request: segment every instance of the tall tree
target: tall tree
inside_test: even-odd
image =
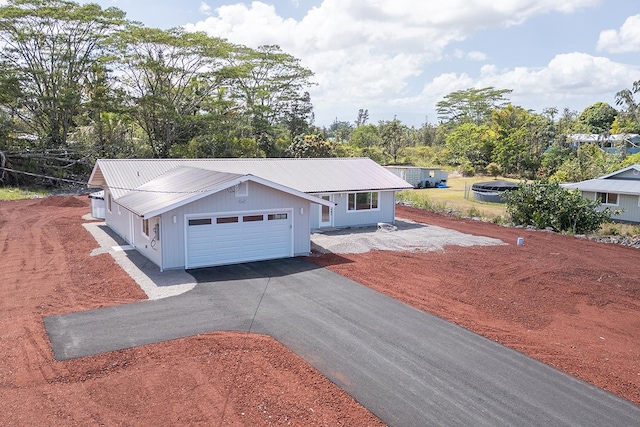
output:
[[[492,110],[505,106],[508,101],[505,96],[513,91],[509,89],[496,89],[492,86],[479,89],[471,88],[450,93],[436,104],[436,109],[439,119],[446,122],[452,122],[457,123],[466,122],[470,122],[480,125],[490,121]]]
[[[102,9],[96,4],[79,5],[71,1],[59,0],[9,0],[5,6],[0,7],[0,51],[1,65],[4,69],[4,84],[9,83],[13,91],[17,92],[19,101],[2,104],[15,118],[20,119],[27,131],[38,136],[42,148],[56,148],[65,146],[69,132],[73,128],[85,102],[83,86],[96,62],[107,53],[111,36],[126,24],[124,11],[114,8]]]
[[[394,117],[394,119],[390,121],[381,121],[379,126],[380,130],[381,143],[384,150],[393,158],[393,162],[397,163],[399,155],[403,148],[407,146],[408,142],[407,128],[401,121]]]
[[[640,80],[636,80],[631,88],[632,89],[624,89],[617,93],[616,94],[616,105],[621,106],[625,108],[624,113],[625,116],[636,123],[636,125],[640,125],[640,101],[636,101],[635,95],[640,92]]]
[[[484,168],[491,162],[491,157],[494,146],[494,135],[488,125],[479,126],[472,123],[465,123],[456,127],[447,137],[445,146],[448,153],[447,160],[450,165],[457,166],[469,161],[474,170],[478,170]]]
[[[536,114],[532,114],[520,107],[509,105],[505,108],[493,111],[493,119],[492,126],[496,134],[496,139],[492,157],[493,161],[499,164],[504,174],[515,173],[523,177],[533,178],[539,169],[542,153],[552,138],[550,131],[548,119]]]
[[[306,120],[310,124],[313,118],[312,111],[303,106],[311,106],[307,90],[312,84],[310,80],[313,75],[312,71],[302,66],[300,60],[282,51],[279,46],[267,45],[254,50],[243,46],[236,47],[227,60],[229,66],[227,75],[235,98],[241,103],[249,118],[253,136],[267,156],[276,155],[277,126],[286,123],[291,114],[302,113],[297,115],[298,119]],[[290,142],[297,135],[289,135]]]
[[[131,29],[122,39],[123,64],[120,81],[130,97],[134,106],[131,113],[145,133],[153,156],[160,158],[168,157],[174,145],[187,143],[199,133],[202,116],[202,107],[206,100],[217,94],[223,81],[220,75],[222,60],[229,54],[230,45],[223,40],[210,37],[203,33],[188,33],[178,29],[166,31],[156,29],[135,27]]]
[[[355,127],[359,127],[365,125],[369,118],[369,114],[368,109],[359,109],[355,123]]]
[[[606,134],[610,133],[611,126],[618,114],[617,110],[605,102],[598,102],[584,109],[582,113],[578,117],[578,123],[582,125],[582,129],[585,133],[602,134]]]

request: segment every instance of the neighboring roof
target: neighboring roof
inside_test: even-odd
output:
[[[618,141],[625,141],[637,140],[640,135],[636,134],[611,134],[607,135],[597,134],[571,134],[567,136],[570,141],[579,142],[589,142]]]
[[[137,188],[168,171],[181,166],[203,169],[220,172],[244,175],[250,174],[281,185],[306,193],[320,193],[385,190],[399,190],[413,188],[410,184],[368,158],[334,158],[330,159],[101,159],[97,161],[89,181],[90,186],[108,186],[116,200],[131,190]]]
[[[625,194],[640,195],[640,165],[636,164],[601,177],[576,183],[567,184],[563,184],[563,187],[569,189],[577,189],[581,191]],[[638,171],[639,179],[615,179],[615,177],[629,170]]]
[[[197,168],[181,166],[171,170],[125,194],[117,200],[119,204],[141,217],[150,217],[155,216],[213,194],[233,187],[248,180],[285,192],[312,202],[333,206],[333,203],[263,179],[255,176],[220,172]]]
[[[636,195],[640,194],[640,181],[631,180],[601,179],[594,179],[585,181],[577,183],[567,184],[563,184],[563,187],[569,189],[577,189],[583,191],[608,193],[629,194]]]

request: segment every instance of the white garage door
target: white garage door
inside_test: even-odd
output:
[[[247,212],[235,214],[230,214],[191,216],[187,218],[186,247],[186,268],[192,268],[240,263],[245,262],[289,257],[293,256],[292,221],[292,213],[289,209],[284,211],[254,212]]]

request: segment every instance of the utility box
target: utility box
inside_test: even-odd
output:
[[[105,219],[105,206],[104,191],[100,191],[93,193],[89,194],[90,203],[91,209],[91,217],[98,219]]]

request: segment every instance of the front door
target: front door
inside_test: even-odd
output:
[[[320,211],[319,228],[327,227],[333,227],[333,208],[327,206],[321,205],[319,207]],[[332,195],[322,195],[321,198],[328,201],[332,201],[333,197]]]

